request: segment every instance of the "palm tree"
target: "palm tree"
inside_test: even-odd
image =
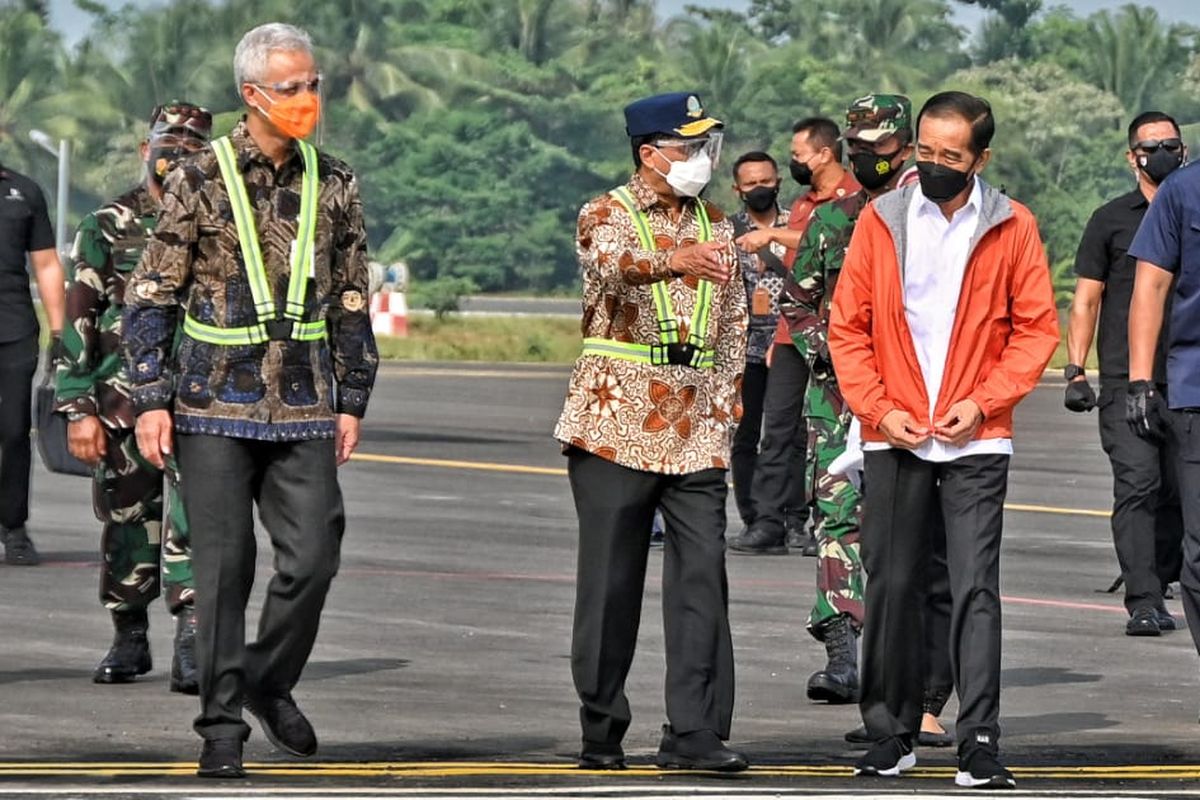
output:
[[[1135,114],[1144,109],[1153,91],[1160,87],[1170,84],[1178,65],[1185,63],[1188,52],[1187,39],[1195,36],[1195,30],[1180,24],[1165,25],[1153,7],[1127,4],[1114,14],[1106,10],[1091,15],[1087,20],[1094,45],[1087,51],[1086,68],[1089,81],[1117,96],[1128,113]]]

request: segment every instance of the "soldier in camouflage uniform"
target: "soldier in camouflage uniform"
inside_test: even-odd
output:
[[[803,406],[812,444],[807,479],[817,506],[818,594],[807,625],[811,634],[826,645],[829,664],[809,678],[808,697],[833,703],[856,702],[858,691],[856,636],[863,622],[863,572],[859,553],[860,493],[846,476],[829,472],[830,463],[844,452],[851,414],[838,388],[828,350],[827,337],[830,299],[858,215],[872,198],[895,187],[903,165],[913,152],[910,103],[901,95],[869,95],[853,102],[848,110],[844,138],[849,146],[853,173],[863,188],[816,208],[794,261],[793,276],[785,288],[786,302],[803,323],[793,329],[794,343],[809,364],[810,378]]]
[[[57,410],[69,418],[68,440],[72,454],[97,468],[93,484],[93,509],[103,525],[100,600],[111,613],[115,629],[113,645],[92,675],[96,683],[125,683],[152,669],[147,635],[149,605],[165,584],[168,606],[177,621],[170,690],[193,694],[197,692],[194,644],[193,586],[186,517],[179,499],[177,472],[168,468],[168,511],[164,525],[163,473],[140,456],[134,434],[136,419],[127,376],[121,365],[122,318],[126,279],[136,265],[157,217],[165,174],[173,163],[206,145],[211,131],[211,113],[198,107],[179,102],[155,108],[141,154],[146,166],[146,181],[84,218],[74,243],[61,355],[57,375]]]

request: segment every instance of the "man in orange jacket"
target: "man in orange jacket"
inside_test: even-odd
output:
[[[917,118],[918,183],[880,197],[862,212],[851,240],[831,308],[829,343],[840,388],[863,429],[866,486],[861,547],[867,582],[861,710],[870,738],[877,742],[856,765],[855,775],[896,775],[916,764],[912,748],[921,721],[924,677],[923,615],[910,612],[923,603],[934,509],[939,505],[944,518],[953,603],[950,648],[959,702],[957,785],[979,788],[1009,788],[1016,783],[997,758],[1001,640],[999,584],[999,555],[1015,405],[1035,386],[1058,341],[1058,326],[1046,257],[1032,213],[976,177],[988,162],[995,121],[987,101],[961,92],[943,92],[928,100]]]

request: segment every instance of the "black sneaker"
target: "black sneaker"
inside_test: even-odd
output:
[[[956,786],[979,789],[1014,789],[1016,784],[1012,774],[998,760],[996,752],[989,747],[970,746],[959,757],[958,771],[955,778]]]
[[[1126,636],[1161,636],[1161,628],[1156,610],[1152,608],[1137,608],[1132,613],[1126,625]]]
[[[255,696],[247,699],[245,706],[260,721],[263,732],[271,743],[280,749],[294,756],[305,757],[312,756],[317,752],[318,744],[314,729],[289,694],[285,696]]]
[[[859,759],[854,768],[854,777],[895,777],[916,766],[916,757],[908,737],[892,736],[875,743],[866,754]]]
[[[5,550],[5,561],[8,565],[19,566],[32,566],[40,564],[40,557],[34,545],[30,539],[24,527],[3,530],[3,542]]]

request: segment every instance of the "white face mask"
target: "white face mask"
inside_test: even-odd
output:
[[[669,171],[665,174],[655,169],[666,181],[677,196],[686,198],[695,197],[706,187],[711,180],[713,167],[712,160],[706,152],[700,152],[685,161],[672,161]]]

